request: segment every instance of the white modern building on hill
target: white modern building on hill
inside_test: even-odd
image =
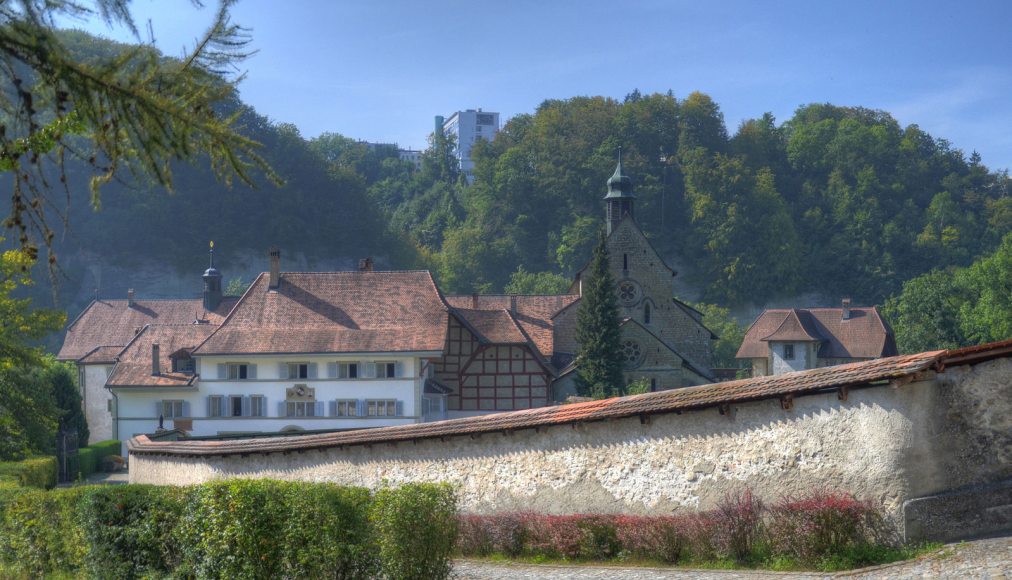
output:
[[[479,108],[456,112],[441,122],[443,134],[448,136],[452,135],[455,139],[457,146],[457,156],[461,171],[469,181],[473,180],[473,170],[474,164],[471,158],[471,150],[475,143],[480,139],[492,141],[499,130],[499,113],[483,111]]]

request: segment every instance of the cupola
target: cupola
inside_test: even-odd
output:
[[[607,233],[610,234],[618,225],[626,215],[633,216],[635,197],[632,192],[632,180],[623,173],[621,149],[619,147],[618,161],[615,171],[608,181],[608,192],[605,197],[607,216]]]

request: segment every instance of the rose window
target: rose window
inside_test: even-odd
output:
[[[622,345],[622,350],[624,361],[626,368],[636,368],[642,363],[643,357],[643,351],[640,344],[637,341],[629,339],[631,340],[625,340]]]
[[[630,280],[622,280],[618,286],[618,297],[620,302],[626,305],[634,304],[639,298],[639,288],[637,284]]]

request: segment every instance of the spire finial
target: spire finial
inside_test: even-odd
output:
[[[209,243],[209,266],[210,268],[214,268],[213,256],[214,250],[214,243],[212,239]]]

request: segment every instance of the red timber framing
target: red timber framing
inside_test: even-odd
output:
[[[507,411],[546,406],[549,400],[548,386],[552,377],[527,345],[510,345],[482,344],[475,335],[452,316],[448,334],[447,354],[433,365],[434,374],[444,384],[455,391],[448,398],[449,410]]]

